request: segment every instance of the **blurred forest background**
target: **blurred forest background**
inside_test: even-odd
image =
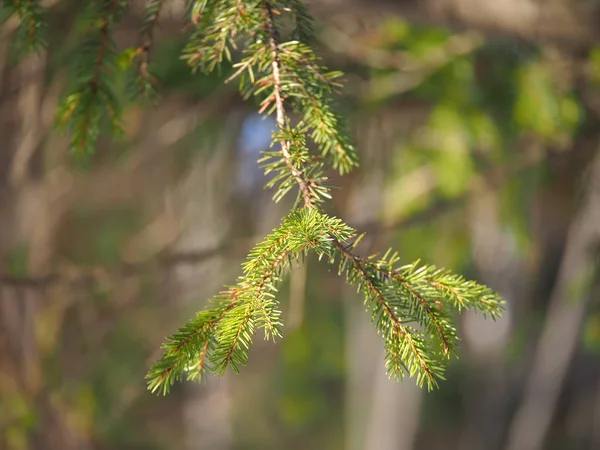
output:
[[[255,160],[268,145],[273,122],[258,119],[255,104],[243,102],[234,87],[223,83],[231,69],[210,76],[192,75],[178,55],[185,41],[184,0],[167,0],[160,21],[150,67],[160,82],[161,102],[155,107],[132,104],[126,109],[126,137],[118,143],[103,139],[94,157],[81,160],[68,155],[68,138],[53,131],[54,116],[77,40],[73,17],[81,3],[75,0],[43,1],[50,9],[49,50],[20,58],[14,45],[15,21],[3,22],[0,37],[0,450],[206,449],[485,450],[600,449],[600,315],[597,263],[600,252],[600,2],[593,0],[314,0],[308,4],[318,20],[317,51],[329,66],[347,73],[340,107],[350,121],[360,156],[361,168],[341,180],[336,176],[333,212],[367,234],[371,252],[396,248],[406,263],[418,258],[486,283],[506,297],[507,311],[498,323],[467,314],[460,319],[461,352],[438,391],[426,393],[409,380],[395,385],[385,377],[382,346],[356,293],[315,259],[296,269],[282,291],[286,337],[275,345],[259,339],[241,376],[210,377],[205,385],[179,384],[167,398],[148,394],[143,376],[160,353],[160,342],[223,286],[234,281],[248,249],[279,222],[289,205],[274,205]],[[145,2],[133,1],[129,13],[115,33],[120,47],[135,46]]]

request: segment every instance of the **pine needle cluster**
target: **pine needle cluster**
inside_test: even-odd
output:
[[[362,236],[338,218],[327,216],[322,206],[330,197],[325,171],[332,168],[344,175],[357,165],[357,157],[342,118],[335,110],[333,97],[340,85],[341,72],[327,70],[310,46],[314,30],[310,15],[301,0],[189,0],[188,17],[192,31],[182,56],[192,70],[213,71],[225,61],[232,62],[236,72],[225,82],[237,81],[244,98],[257,97],[261,114],[274,115],[278,128],[272,137],[272,145],[259,162],[270,177],[266,185],[274,190],[274,200],[278,201],[291,192],[297,193],[295,206],[281,224],[251,251],[236,284],[227,287],[209,301],[208,305],[167,340],[162,358],[147,373],[148,386],[151,391],[166,394],[177,379],[201,380],[207,372],[223,375],[228,367],[237,372],[246,364],[255,332],[261,329],[266,340],[282,337],[282,324],[276,288],[295,261],[300,261],[310,252],[332,265],[337,265],[339,273],[364,296],[366,308],[385,348],[387,372],[392,379],[400,380],[407,374],[432,390],[443,377],[447,360],[456,353],[458,338],[455,323],[456,312],[472,310],[497,319],[502,311],[502,299],[488,288],[450,272],[416,262],[400,267],[398,254],[389,251],[381,257],[363,258],[354,251]],[[112,31],[128,6],[128,0],[87,0],[85,35],[70,91],[61,104],[58,123],[72,134],[72,149],[77,152],[92,152],[102,129],[118,135],[121,131],[121,104],[115,99],[114,74],[122,65],[135,69],[135,95],[153,94],[156,84],[148,69],[149,54],[153,43],[153,31],[165,0],[149,0],[138,47],[119,53],[112,38]],[[31,17],[38,12],[32,1],[19,0],[13,10],[21,22],[20,30],[31,30],[26,36],[31,47],[42,45],[43,39],[32,26]]]

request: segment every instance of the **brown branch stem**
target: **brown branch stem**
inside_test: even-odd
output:
[[[147,21],[142,28],[140,35],[141,40],[141,44],[139,48],[140,56],[140,61],[138,67],[139,72],[141,77],[145,80],[152,82],[153,80],[148,71],[149,55],[153,42],[154,29],[158,21],[164,2],[164,0],[157,0],[157,5],[156,10],[149,15]]]
[[[369,288],[382,307],[386,314],[392,321],[394,325],[394,335],[400,333],[407,342],[413,354],[417,359],[419,364],[429,380],[434,383],[435,378],[428,364],[422,357],[414,342],[410,333],[405,328],[402,321],[392,310],[385,299],[384,295],[375,285],[364,267],[364,260],[358,257],[351,252],[342,244],[337,239],[334,243],[335,247],[339,250],[346,259],[354,263]]]
[[[273,85],[276,107],[276,122],[279,128],[283,130],[285,126],[285,121],[286,117],[282,93],[280,71],[278,34],[275,26],[272,6],[270,0],[264,0],[263,2],[267,18],[267,28],[269,36],[269,47],[270,45],[273,60],[271,65],[273,76]],[[304,204],[306,208],[311,209],[314,207],[310,192],[309,186],[303,175],[302,171],[295,167],[291,160],[290,147],[290,142],[286,141],[281,141],[281,150],[285,163],[289,168],[301,192]]]

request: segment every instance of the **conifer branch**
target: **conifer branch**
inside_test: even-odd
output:
[[[16,15],[19,21],[16,43],[22,43],[25,51],[39,51],[47,46],[46,35],[47,23],[45,19],[45,9],[39,4],[38,0],[5,0],[4,5],[9,11],[9,15]]]
[[[442,343],[444,355],[448,355],[453,347],[444,329],[444,325],[438,315],[434,313],[434,311],[424,296],[422,296],[419,292],[415,291],[413,287],[403,279],[395,274],[391,274],[392,278],[400,283],[412,297],[418,300],[420,306],[423,310],[434,328]],[[441,313],[442,304],[439,300],[435,300],[435,305]]]
[[[386,342],[393,343],[388,347],[389,361],[388,367],[393,377],[402,378],[402,371],[406,369],[404,362],[400,363],[400,354],[406,354],[405,349],[408,349],[419,369],[408,367],[411,374],[419,372],[419,385],[425,380],[429,389],[437,385],[436,378],[441,377],[442,373],[440,368],[431,366],[427,353],[427,349],[421,336],[412,333],[404,326],[401,318],[396,314],[388,303],[384,294],[367,270],[367,262],[355,255],[345,246],[334,237],[330,236],[334,246],[342,255],[352,268],[347,267],[348,281],[356,283],[360,278],[359,287],[365,294],[367,298],[372,297],[378,304],[371,309],[382,311],[392,324],[391,331],[392,337],[386,336]],[[271,3],[267,0],[263,0],[268,22],[269,42],[272,53],[272,69],[274,81],[273,85],[277,116],[276,121],[280,128],[284,127],[286,120],[281,90],[278,35],[275,25]],[[302,172],[294,167],[290,162],[289,143],[285,141],[281,143],[283,157],[292,172],[301,192],[305,208],[314,209],[311,196],[302,177]],[[433,316],[424,299],[413,291],[409,284],[403,281],[403,285],[414,297],[418,298],[442,341],[445,355],[450,351],[449,339],[446,335],[439,320]],[[405,342],[407,346],[397,349],[391,348],[398,342]],[[354,276],[352,269],[358,276]]]
[[[109,36],[109,25],[110,23],[107,16],[103,21],[100,27],[100,36],[96,59],[94,63],[94,68],[92,77],[89,82],[88,87],[90,94],[90,99],[86,106],[84,113],[78,141],[76,145],[78,150],[81,151],[85,149],[88,137],[92,112],[91,109],[98,93],[100,78],[104,63],[105,54]],[[113,0],[111,7],[111,12],[116,2]]]
[[[138,75],[136,82],[137,92],[141,95],[149,96],[154,95],[157,82],[155,78],[151,75],[148,68],[150,51],[153,45],[154,39],[154,30],[158,21],[163,6],[166,0],[149,0],[145,7],[146,12],[140,32],[140,44],[134,53],[137,58],[136,66]]]
[[[467,308],[495,319],[502,313],[502,302],[499,296],[486,287],[435,267],[413,263],[397,268],[398,254],[364,258],[354,252],[362,236],[339,219],[323,214],[322,203],[330,196],[324,172],[331,167],[343,175],[357,165],[356,153],[342,119],[334,110],[332,96],[338,90],[341,73],[326,69],[308,45],[313,33],[312,20],[301,0],[191,0],[189,18],[194,29],[182,56],[193,70],[212,71],[226,60],[233,63],[235,71],[226,81],[239,80],[240,91],[244,97],[258,96],[260,114],[274,114],[277,128],[272,137],[272,145],[279,148],[266,151],[259,162],[271,179],[265,185],[276,189],[273,197],[276,202],[297,188],[297,203],[282,223],[250,252],[235,285],[226,288],[211,299],[208,305],[167,340],[162,356],[147,374],[150,391],[166,393],[175,381],[185,376],[190,380],[200,380],[208,371],[221,375],[230,367],[237,372],[246,364],[256,329],[263,329],[265,340],[280,337],[282,326],[276,289],[294,261],[298,261],[311,252],[333,264],[338,262],[338,271],[364,295],[364,304],[384,344],[387,370],[390,377],[399,381],[407,374],[431,390],[444,375],[445,362],[456,350],[458,340],[453,315]],[[91,153],[102,130],[107,127],[114,136],[122,133],[120,118],[122,105],[117,100],[115,84],[118,80],[119,56],[113,40],[114,27],[129,4],[129,0],[86,0],[85,17],[91,25],[74,65],[74,86],[59,108],[58,124],[71,133],[73,152]],[[149,53],[153,43],[153,31],[165,0],[149,0],[138,47],[125,52],[127,64],[135,60],[137,86],[145,93],[152,90],[153,80],[148,71]],[[28,47],[40,44],[37,2],[31,0],[10,0],[11,11],[18,15]],[[285,38],[278,25],[291,18],[292,38]],[[296,113],[301,120],[294,120],[288,111]]]
[[[118,57],[112,34],[113,27],[119,21],[128,5],[130,0],[88,0],[86,14],[91,24],[79,54],[75,60],[73,74],[75,87],[72,92],[64,97],[58,111],[57,128],[71,132],[71,150],[78,155],[92,153],[102,129],[107,126],[114,137],[120,137],[123,133],[121,121],[121,106],[114,89],[118,75]]]
[[[353,251],[360,240],[355,231],[336,218],[331,218],[321,212],[319,204],[330,195],[323,183],[324,157],[329,156],[333,167],[343,173],[355,165],[354,150],[340,120],[331,109],[329,97],[337,85],[334,81],[340,75],[320,67],[311,49],[297,41],[282,42],[277,25],[275,5],[292,14],[297,28],[303,22],[310,23],[298,1],[257,0],[244,2],[229,0],[218,4],[203,0],[194,4],[192,20],[198,27],[183,56],[192,67],[211,71],[226,57],[230,61],[238,39],[246,42],[242,60],[234,65],[236,71],[225,82],[238,78],[243,96],[262,95],[259,112],[274,115],[279,130],[273,134],[273,144],[279,144],[279,151],[268,151],[260,162],[266,173],[275,173],[266,186],[277,188],[273,199],[277,201],[295,186],[303,208],[295,209],[278,228],[252,251],[236,287],[223,292],[213,300],[214,306],[201,313],[171,338],[162,359],[148,373],[149,389],[164,391],[191,366],[196,368],[188,373],[188,378],[199,379],[209,360],[211,371],[222,375],[229,365],[236,372],[247,361],[255,326],[265,329],[265,337],[281,337],[279,315],[273,293],[289,265],[310,250],[332,263],[339,259],[339,271],[365,295],[365,305],[378,332],[382,336],[386,353],[386,366],[390,377],[399,380],[407,373],[416,377],[418,384],[433,388],[443,376],[445,365],[442,360],[454,354],[458,338],[450,313],[466,308],[482,312],[496,319],[502,311],[502,300],[487,288],[431,266],[418,266],[418,262],[397,268],[398,255],[388,253],[378,260],[358,256]],[[286,103],[302,114],[304,118],[294,126],[286,111]],[[309,134],[321,151],[320,155],[313,155],[305,143]]]
[[[170,338],[164,347],[166,351],[161,359],[148,373],[149,389],[165,393],[170,386],[185,373],[189,379],[200,379],[208,361],[212,372],[222,375],[228,366],[237,372],[247,359],[255,328],[264,329],[265,339],[274,339],[281,336],[280,312],[274,295],[276,287],[293,261],[297,261],[311,249],[325,252],[329,252],[329,229],[339,238],[350,238],[351,229],[338,220],[327,217],[314,210],[303,209],[292,212],[273,233],[268,236],[251,251],[243,268],[244,275],[238,279],[237,285],[221,292],[210,303],[211,307],[200,313]]]
[[[427,381],[428,387],[437,386],[436,373],[429,363],[420,339],[416,337],[404,326],[401,318],[397,316],[392,307],[387,300],[384,290],[380,288],[376,275],[371,274],[367,262],[350,251],[339,242],[335,242],[336,247],[350,265],[346,270],[349,282],[357,283],[355,278],[360,278],[360,289],[364,291],[367,298],[372,297],[378,303],[370,308],[375,314],[380,315],[376,312],[379,308],[392,323],[392,333],[391,340],[393,344],[404,341],[412,357],[418,362],[419,368]],[[392,377],[402,378],[402,369],[406,369],[404,362],[399,363],[402,359],[399,354],[405,354],[390,348],[388,359],[391,359]],[[360,277],[353,276],[352,271],[356,271]],[[417,371],[409,369],[412,373]],[[442,339],[445,339],[442,332]]]
[[[272,7],[269,0],[263,0],[266,16],[267,26],[269,41],[272,57],[273,93],[274,99],[276,106],[276,122],[280,129],[284,129],[286,122],[286,118],[281,89],[281,82],[279,66],[279,51],[278,34],[275,25]],[[309,208],[313,208],[313,201],[306,181],[303,177],[303,173],[292,164],[290,152],[290,142],[284,139],[281,143],[281,150],[286,164],[295,178],[301,193],[305,207]]]
[[[314,28],[312,18],[303,2],[296,0],[288,0],[283,3],[287,6],[283,7],[293,15],[294,25],[295,25],[293,37],[304,44],[308,44],[312,39],[314,35]]]
[[[226,60],[233,63],[235,71],[226,81],[239,80],[240,91],[244,97],[258,96],[260,114],[275,115],[277,128],[272,137],[272,146],[279,147],[265,152],[259,163],[271,177],[265,186],[275,188],[274,200],[278,201],[293,190],[298,189],[296,205],[280,225],[251,251],[236,284],[221,291],[208,305],[167,340],[162,357],[147,374],[150,391],[166,393],[175,381],[185,376],[190,380],[200,380],[207,371],[221,375],[230,367],[237,372],[246,363],[256,329],[263,329],[265,340],[282,337],[277,287],[293,263],[311,252],[333,264],[338,261],[338,271],[364,295],[364,304],[384,344],[387,370],[390,377],[399,381],[406,373],[431,390],[444,375],[445,362],[456,350],[458,341],[453,314],[465,309],[474,310],[495,319],[502,313],[502,302],[499,296],[486,287],[435,267],[413,263],[397,268],[398,255],[389,251],[382,257],[363,258],[354,252],[362,236],[339,219],[324,214],[320,206],[330,196],[324,172],[331,167],[343,175],[357,165],[356,154],[343,121],[333,108],[332,94],[337,93],[341,73],[327,70],[308,45],[313,33],[312,19],[301,0],[190,0],[189,18],[194,29],[182,56],[193,70],[212,71]],[[79,53],[74,60],[74,87],[59,107],[58,124],[71,132],[71,149],[78,154],[92,152],[103,127],[116,136],[122,133],[120,118],[122,106],[115,95],[120,66],[112,31],[129,4],[129,0],[86,0],[84,18],[90,25]],[[149,54],[153,43],[153,31],[165,0],[148,0],[138,48],[125,51],[121,60],[129,67],[135,60],[137,92],[151,93],[154,81],[148,71]],[[8,0],[9,11],[19,17],[21,41],[29,48],[42,45],[40,7],[34,0]],[[292,24],[291,39],[283,36],[278,24]],[[288,111],[296,113],[301,120],[294,120]]]

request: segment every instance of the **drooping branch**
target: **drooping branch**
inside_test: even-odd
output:
[[[326,160],[342,174],[355,166],[354,150],[328,100],[336,84],[331,81],[340,75],[317,65],[318,59],[309,47],[299,41],[281,39],[277,16],[290,13],[297,24],[307,21],[304,10],[294,11],[295,1],[258,0],[247,2],[228,0],[221,3],[203,3],[198,22],[208,21],[208,28],[198,27],[184,54],[192,67],[211,71],[224,58],[230,59],[240,40],[245,43],[242,60],[234,64],[235,72],[227,81],[240,78],[240,89],[244,96],[262,95],[260,113],[274,114],[278,128],[271,140],[280,147],[277,151],[266,151],[262,160],[266,174],[274,174],[266,186],[278,188],[273,199],[278,200],[293,188],[298,188],[301,208],[295,208],[276,230],[251,251],[237,284],[215,297],[208,308],[193,319],[168,340],[163,357],[148,373],[149,389],[166,392],[172,383],[186,372],[189,379],[199,379],[209,363],[211,371],[222,375],[229,366],[236,372],[246,363],[255,328],[263,328],[266,337],[280,336],[278,303],[273,296],[286,268],[310,251],[332,264],[339,260],[339,272],[365,296],[365,303],[377,332],[383,337],[388,374],[399,381],[406,374],[416,377],[418,384],[433,388],[443,376],[445,366],[443,362],[453,351],[457,338],[448,310],[475,309],[496,318],[502,309],[501,299],[486,288],[430,266],[420,266],[416,263],[397,268],[398,255],[362,258],[353,252],[360,239],[354,230],[338,219],[327,216],[320,209],[322,198],[330,198],[327,187],[322,184]],[[295,125],[286,110],[287,106],[303,116]],[[309,150],[307,143],[309,134],[320,152]]]

